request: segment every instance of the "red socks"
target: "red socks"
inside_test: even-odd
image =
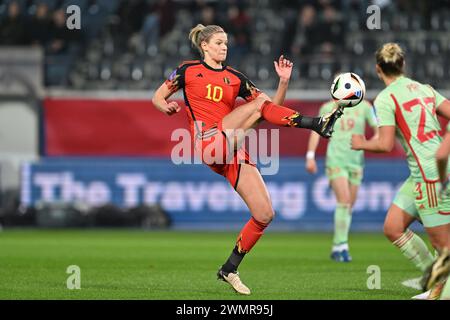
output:
[[[262,235],[264,231],[264,229],[269,225],[258,221],[252,217],[247,223],[241,231],[237,239],[236,245],[238,249],[239,253],[245,253],[249,252]]]
[[[296,125],[294,119],[300,116],[299,113],[292,109],[277,105],[267,100],[262,104],[261,109],[261,113],[263,118],[269,122],[276,125],[282,126],[286,126],[295,127]]]

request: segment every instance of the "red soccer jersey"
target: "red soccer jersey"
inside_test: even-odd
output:
[[[165,82],[172,93],[179,89],[183,89],[185,103],[188,109],[187,111],[190,124],[191,132],[194,133],[194,128],[196,133],[205,131],[217,125],[220,120],[234,109],[236,97],[240,96],[248,102],[253,100],[260,94],[260,90],[256,88],[254,84],[241,73],[227,66],[225,66],[220,69],[215,69],[209,66],[203,61],[186,61],[176,68]]]

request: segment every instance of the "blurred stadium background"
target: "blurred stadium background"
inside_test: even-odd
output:
[[[16,226],[64,227],[121,226],[150,228],[201,229],[232,229],[240,227],[249,217],[245,206],[223,178],[201,165],[175,165],[170,160],[172,130],[188,127],[184,111],[170,118],[153,109],[151,102],[152,93],[181,61],[199,58],[187,39],[188,31],[197,23],[222,25],[229,32],[230,43],[228,64],[242,71],[262,90],[273,94],[278,81],[273,68],[273,60],[283,53],[295,62],[286,104],[310,115],[316,114],[321,103],[329,99],[329,87],[336,71],[356,71],[365,81],[371,101],[383,86],[376,76],[374,65],[374,50],[385,41],[398,41],[407,52],[407,74],[419,81],[430,84],[450,98],[450,1],[386,0],[371,1],[337,0],[308,1],[304,0],[195,1],[183,0],[2,0],[0,6],[0,222],[5,228]],[[334,200],[320,161],[321,173],[312,177],[304,171],[304,159],[309,131],[280,129],[280,162],[278,175],[265,176],[278,214],[271,228],[283,230],[332,230]],[[353,230],[381,232],[383,219],[398,186],[409,174],[400,146],[388,155],[367,154],[365,177],[355,209]],[[66,26],[66,7],[73,4],[81,8],[81,30],[69,30]],[[366,27],[367,7],[376,3],[381,9],[381,30],[370,30]],[[322,141],[317,154],[322,160],[327,142]],[[273,128],[263,124],[262,129]]]

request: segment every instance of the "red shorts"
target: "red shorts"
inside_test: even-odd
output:
[[[252,162],[244,144],[236,151],[233,147],[222,128],[222,122],[220,121],[218,125],[202,132],[202,134],[195,137],[195,145],[197,152],[201,151],[201,156],[202,160],[210,169],[226,178],[235,190],[238,184],[241,166],[244,163],[256,167],[256,165]]]

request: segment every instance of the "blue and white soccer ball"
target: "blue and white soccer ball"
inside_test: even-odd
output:
[[[331,96],[338,106],[343,107],[353,107],[359,104],[364,98],[366,89],[364,82],[357,74],[350,72],[339,74],[336,78],[335,78],[331,86]]]

